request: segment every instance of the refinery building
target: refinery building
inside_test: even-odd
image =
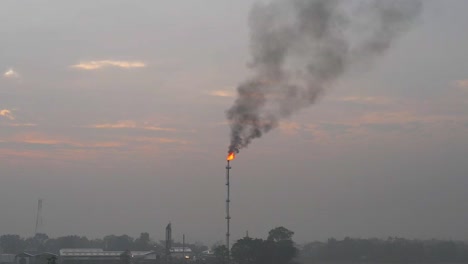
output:
[[[22,252],[16,255],[10,254],[2,254],[1,262],[0,264],[50,264],[54,263],[59,264],[121,264],[125,263],[138,264],[152,264],[165,263],[165,256],[161,256],[159,252],[151,251],[105,251],[99,248],[71,248],[67,249],[61,249],[58,255],[47,252],[36,253],[30,252]],[[170,255],[173,260],[182,259],[186,261],[194,260],[193,251],[187,247],[173,247],[170,251]]]

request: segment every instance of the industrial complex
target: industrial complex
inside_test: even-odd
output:
[[[74,248],[72,249],[61,249],[58,255],[56,254],[48,252],[30,252],[26,251],[15,255],[13,254],[0,254],[0,264],[86,264],[150,264],[167,263],[162,255],[155,251],[104,251],[103,249],[95,248]],[[190,248],[175,247],[170,249],[170,257],[169,262],[180,262],[181,259],[185,262],[191,262],[196,260]]]

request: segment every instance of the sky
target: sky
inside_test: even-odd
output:
[[[211,0],[141,1],[103,0],[30,2],[28,6],[12,0],[4,0],[0,9],[0,175],[0,234],[12,233],[30,237],[34,233],[37,199],[44,199],[41,231],[53,237],[74,234],[95,238],[110,234],[126,234],[135,236],[148,231],[154,240],[164,239],[165,224],[172,221],[174,240],[180,240],[185,233],[188,242],[200,241],[208,245],[225,239],[225,168],[230,129],[225,114],[235,100],[236,86],[249,76],[249,30],[247,19],[254,0]],[[282,225],[295,232],[294,240],[301,243],[333,237],[378,237],[435,238],[468,240],[468,208],[466,187],[468,183],[468,67],[467,0],[426,0],[421,14],[409,30],[394,42],[388,52],[374,63],[348,72],[314,105],[282,121],[278,128],[244,148],[232,163],[231,188],[232,241],[243,237],[247,230],[252,237],[265,237],[270,229]]]

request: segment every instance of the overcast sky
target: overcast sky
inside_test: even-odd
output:
[[[249,31],[247,19],[254,0],[100,1],[32,1],[27,4],[12,0],[3,0],[0,9],[0,234],[14,233],[29,237],[34,232],[37,198],[44,198],[42,231],[51,236],[74,234],[98,237],[110,234],[128,234],[134,236],[147,231],[155,240],[163,239],[165,225],[171,220],[175,239],[180,240],[184,232],[189,242],[202,241],[209,245],[224,238],[225,160],[230,130],[224,114],[235,99],[235,87],[249,75]],[[317,104],[282,122],[278,129],[255,141],[232,162],[232,240],[239,239],[248,230],[251,236],[264,237],[271,228],[282,225],[296,232],[295,240],[299,242],[346,236],[468,239],[468,191],[468,15],[468,0],[431,1],[427,0],[421,15],[407,32],[394,42],[390,50],[372,66],[348,72]]]

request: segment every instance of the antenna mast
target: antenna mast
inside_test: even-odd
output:
[[[36,218],[35,231],[35,235],[37,235],[40,227],[42,227],[42,199],[38,199],[37,212]]]
[[[172,241],[172,230],[171,223],[169,223],[166,228],[166,245],[165,249],[166,259],[166,264],[168,264],[172,263],[171,255]]]
[[[230,213],[230,178],[229,173],[231,168],[230,166],[230,162],[228,159],[226,169],[226,183],[227,189],[226,208],[226,221],[227,227],[226,238],[227,258],[227,264],[231,263],[230,262],[230,218],[231,220]]]

